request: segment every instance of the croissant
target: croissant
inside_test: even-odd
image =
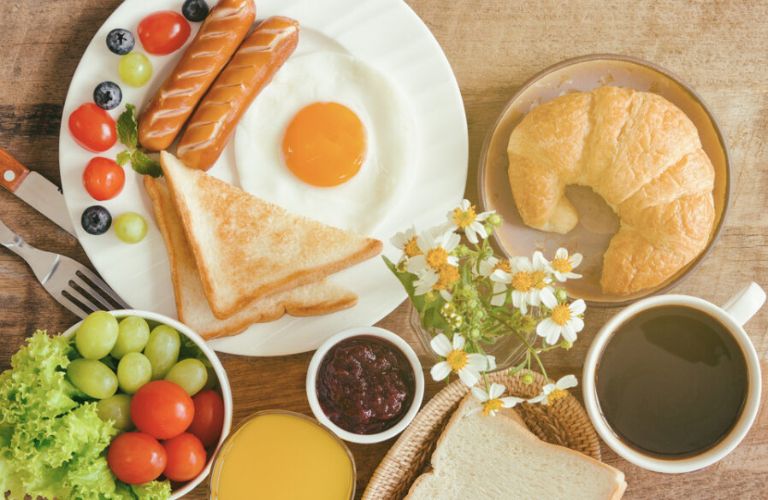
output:
[[[576,226],[579,217],[565,194],[566,185],[589,186],[604,199],[619,218],[619,230],[612,238],[603,257],[601,287],[605,293],[624,295],[660,285],[695,258],[706,246],[714,225],[715,213],[713,196],[714,168],[703,149],[695,126],[681,110],[659,95],[622,88],[605,86],[592,91],[566,94],[533,109],[514,129],[508,143],[508,177],[516,206],[525,224],[536,229],[564,234]]]

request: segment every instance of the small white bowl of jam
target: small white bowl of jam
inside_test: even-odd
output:
[[[401,337],[390,331],[376,327],[361,327],[343,331],[331,337],[317,349],[309,365],[306,382],[307,395],[311,409],[317,420],[345,441],[365,444],[385,441],[401,433],[415,417],[421,405],[424,392],[424,378],[421,365],[415,352]]]

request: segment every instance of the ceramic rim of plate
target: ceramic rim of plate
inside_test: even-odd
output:
[[[357,471],[354,456],[346,443],[333,432],[316,419],[307,415],[289,410],[276,409],[260,410],[252,414],[247,417],[235,427],[219,446],[217,452],[211,461],[210,474],[210,478],[208,486],[208,495],[209,499],[214,499],[213,495],[214,481],[218,481],[217,462],[224,454],[228,445],[238,433],[242,429],[257,418],[268,415],[285,415],[302,419],[313,424],[333,438],[342,448],[345,452],[350,462],[352,470],[352,483],[350,495],[350,500],[354,498],[356,491]]]
[[[477,188],[482,211],[489,208],[488,194],[485,187],[488,154],[492,140],[500,124],[524,93],[543,78],[566,68],[587,62],[604,61],[618,61],[643,67],[659,74],[680,86],[701,108],[711,124],[720,146],[724,159],[724,188],[722,212],[711,233],[707,245],[696,257],[659,286],[641,291],[628,299],[604,300],[584,299],[589,306],[604,307],[622,307],[655,294],[662,294],[679,284],[689,275],[710,252],[720,237],[731,199],[731,191],[730,156],[727,144],[716,119],[703,100],[691,87],[670,71],[655,64],[636,57],[606,53],[597,53],[567,59],[543,69],[524,82],[507,102],[492,126],[485,136],[481,149],[478,162],[478,184]],[[495,231],[492,240],[507,258],[514,257],[507,250]]]

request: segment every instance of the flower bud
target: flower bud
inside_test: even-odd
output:
[[[563,349],[568,350],[572,348],[573,344],[573,343],[565,339],[560,342],[560,345]]]
[[[470,332],[470,337],[474,340],[478,340],[480,337],[481,336],[480,331],[478,328],[473,328]]]
[[[446,302],[442,307],[442,311],[443,316],[449,317],[453,315],[455,311],[455,308],[453,304],[449,302]]]
[[[494,227],[501,225],[502,221],[502,217],[498,214],[496,213],[492,213],[486,220],[488,224]]]
[[[558,301],[562,303],[566,301],[568,297],[567,293],[566,293],[565,289],[560,288],[556,290],[555,295]]]
[[[526,385],[529,385],[533,383],[534,379],[532,374],[528,373],[525,373],[521,378],[522,382]]]

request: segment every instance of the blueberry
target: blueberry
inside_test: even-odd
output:
[[[107,209],[98,205],[94,205],[85,209],[81,217],[81,223],[85,231],[93,235],[101,235],[108,231],[112,222],[112,217]]]
[[[109,50],[118,55],[124,55],[129,53],[134,48],[135,42],[134,36],[130,31],[123,29],[113,29],[108,34],[106,40],[107,46]]]
[[[192,22],[199,22],[204,20],[207,16],[209,12],[209,8],[205,0],[186,0],[183,5],[182,9],[182,13],[186,19]]]
[[[94,102],[100,107],[106,110],[111,110],[117,107],[122,102],[122,92],[120,87],[116,83],[109,81],[104,81],[96,86],[93,95]]]

